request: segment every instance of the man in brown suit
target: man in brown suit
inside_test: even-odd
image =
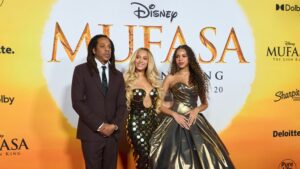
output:
[[[76,66],[74,71],[72,85],[72,103],[74,110],[78,113],[79,117],[77,132],[77,136],[81,141],[82,149],[86,167],[86,169],[115,169],[117,160],[118,141],[126,112],[125,88],[123,76],[115,67],[114,44],[106,35],[96,35],[91,40],[88,46],[88,54],[86,63]]]

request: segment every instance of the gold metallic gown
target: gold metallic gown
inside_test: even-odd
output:
[[[201,113],[199,113],[195,124],[191,126],[189,131],[183,128],[171,117],[166,116],[152,135],[150,142],[151,147],[150,154],[150,167],[154,169],[233,169],[235,168],[224,145],[213,128]],[[178,113],[183,114],[197,106],[198,91],[196,86],[189,87],[182,83],[176,83],[170,90],[173,95],[173,103],[172,110]]]
[[[156,101],[158,96],[158,92],[156,88],[153,88],[149,94],[152,102],[152,106],[148,108],[145,107],[143,103],[144,97],[146,96],[146,92],[142,89],[136,89],[132,90],[133,94],[133,97],[131,101],[131,107],[128,119],[127,120],[127,138],[132,147],[134,151],[134,155],[136,162],[136,169],[149,169],[149,158],[150,146],[149,141],[152,135],[153,131],[157,128],[159,120],[157,114],[155,110],[156,106]]]

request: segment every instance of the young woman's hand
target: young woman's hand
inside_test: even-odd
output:
[[[197,116],[199,112],[200,111],[196,108],[194,109],[193,109],[187,112],[185,115],[189,115],[188,121],[188,125],[189,127],[194,124],[195,124],[197,117]]]
[[[182,127],[188,130],[189,130],[188,119],[184,116],[174,112],[173,115],[173,117],[178,124]]]

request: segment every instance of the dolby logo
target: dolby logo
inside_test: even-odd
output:
[[[276,4],[276,11],[295,11],[300,12],[300,6],[296,5],[284,4]]]
[[[14,103],[15,97],[11,97],[4,95],[0,95],[0,103],[9,104],[7,105],[12,105]]]

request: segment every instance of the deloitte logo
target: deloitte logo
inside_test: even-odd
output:
[[[10,55],[15,53],[13,49],[11,47],[0,45],[0,54],[1,54],[5,55],[4,54]]]
[[[300,12],[300,6],[296,5],[284,4],[276,4],[276,11],[296,11]]]

